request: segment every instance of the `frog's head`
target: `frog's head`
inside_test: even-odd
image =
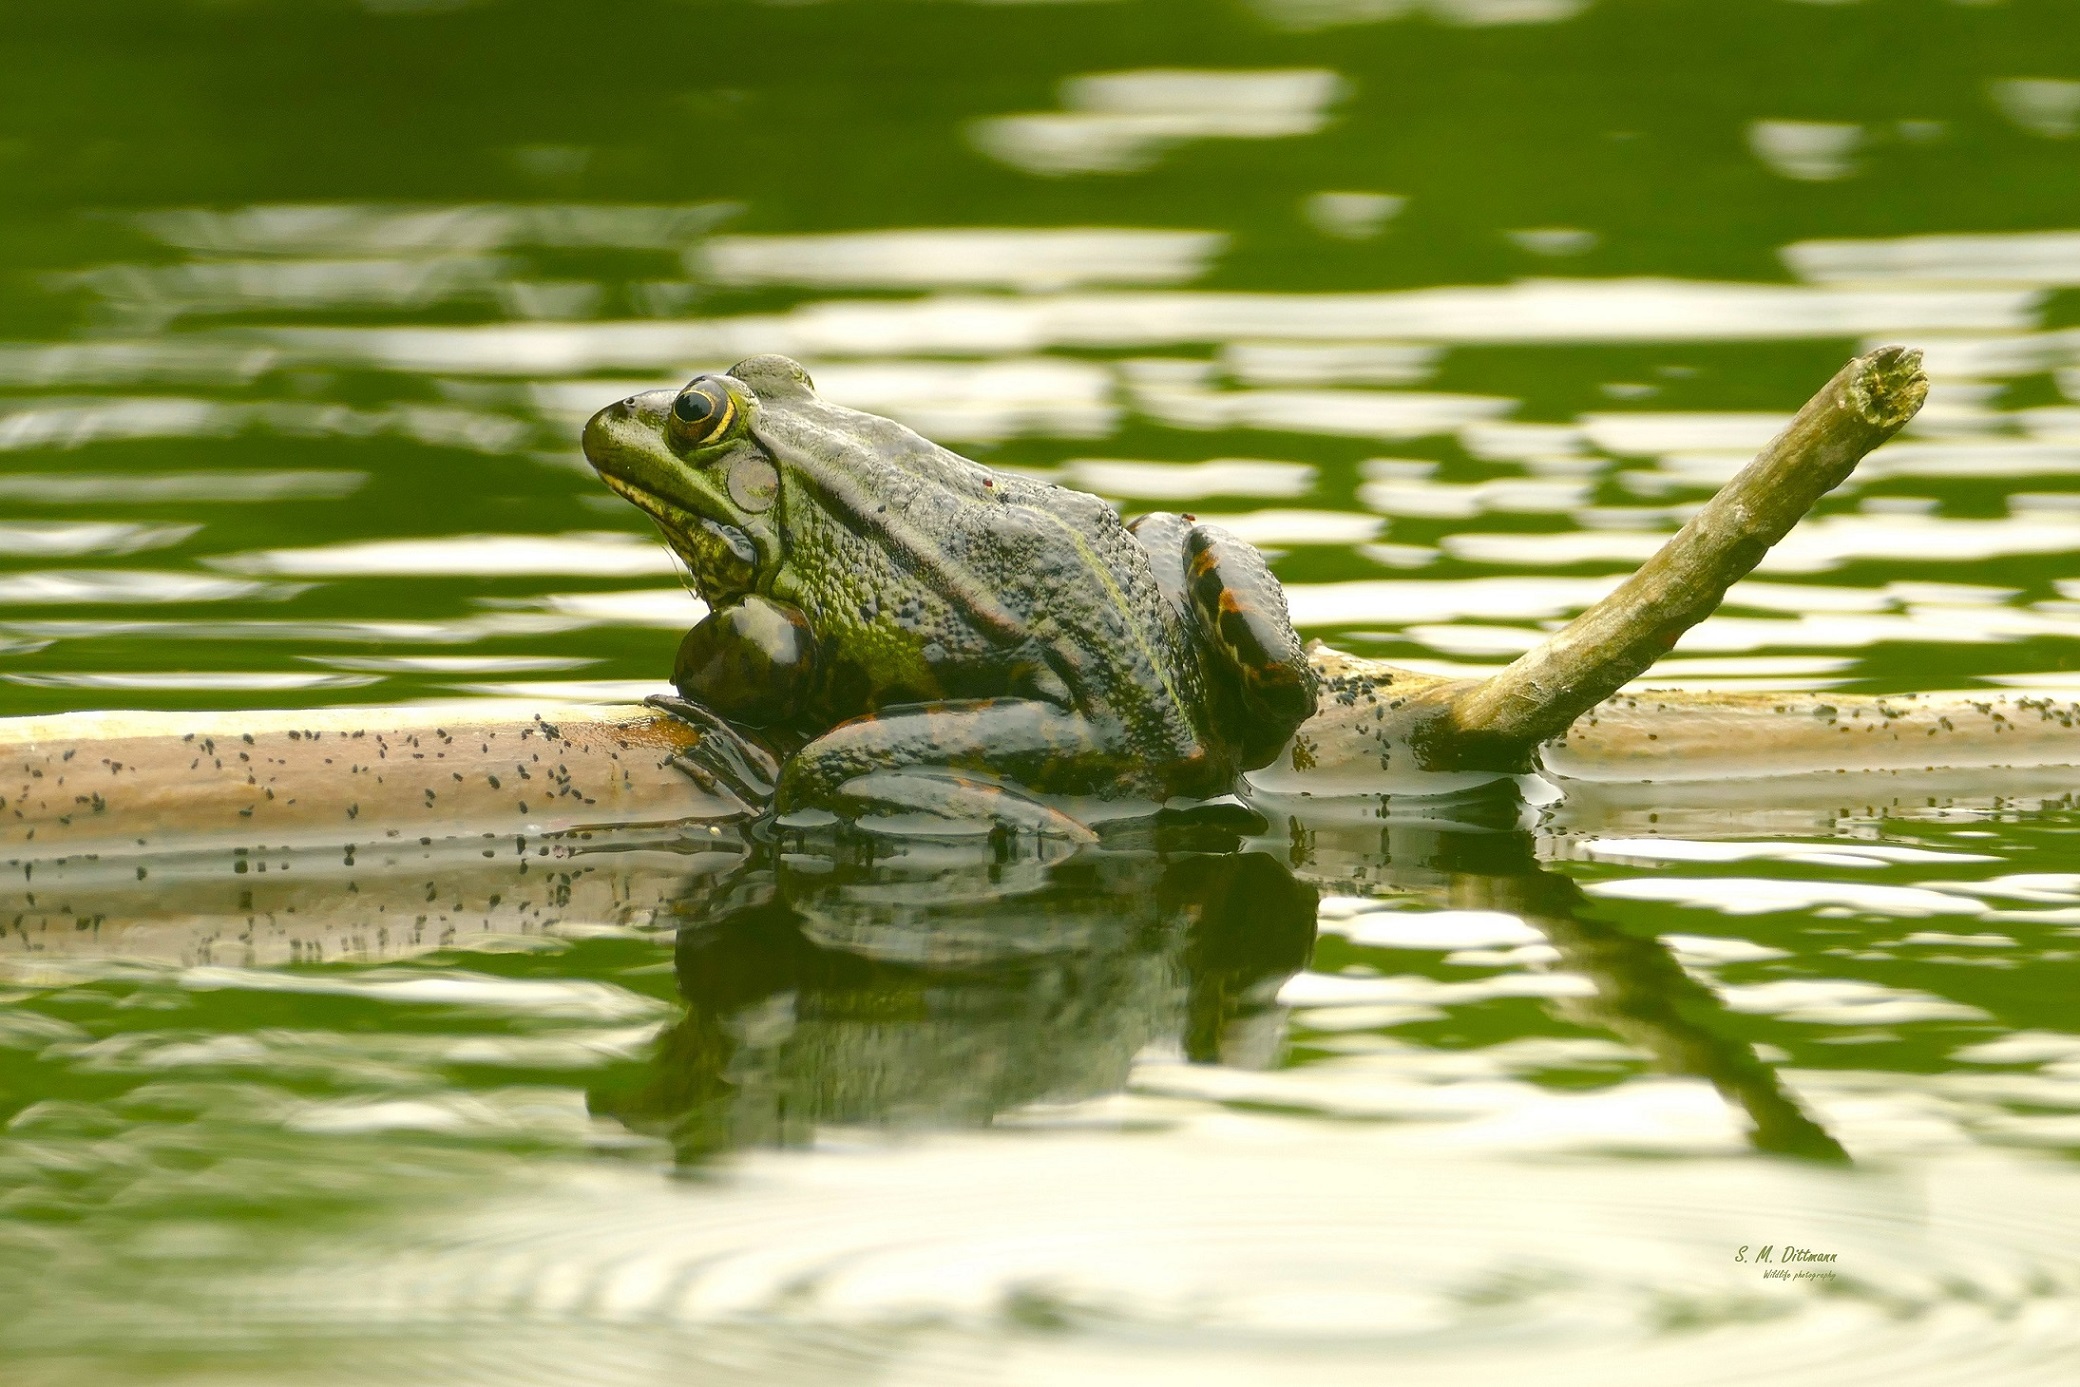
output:
[[[814,398],[809,377],[801,365],[780,356],[761,356],[738,364],[726,374],[700,375],[679,391],[659,390],[637,394],[598,411],[584,428],[582,448],[608,487],[654,517],[671,548],[684,560],[702,597],[715,605],[763,588],[786,557],[776,509],[780,496],[780,474],[773,455],[756,432],[762,413]]]

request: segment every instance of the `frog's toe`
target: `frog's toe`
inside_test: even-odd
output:
[[[922,836],[983,834],[1001,832],[1079,843],[1096,842],[1097,834],[1076,819],[1004,785],[943,772],[911,770],[878,770],[846,780],[822,807],[859,826]]]
[[[701,735],[694,746],[671,756],[672,763],[710,793],[728,793],[743,803],[748,810],[758,811],[772,801],[779,776],[779,765],[767,751],[738,732],[713,711],[684,698],[659,694],[644,701],[695,729]]]

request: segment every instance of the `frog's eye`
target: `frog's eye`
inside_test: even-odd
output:
[[[713,443],[726,435],[738,419],[739,411],[733,395],[723,386],[713,380],[701,379],[692,383],[676,397],[671,407],[667,428],[673,442],[682,449],[698,448]]]

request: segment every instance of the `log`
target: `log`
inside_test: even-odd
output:
[[[741,803],[702,791],[669,758],[699,749],[695,730],[644,706],[519,707],[488,702],[443,706],[209,713],[82,713],[0,720],[0,867],[71,856],[267,849],[328,850],[477,838],[499,846],[611,827],[721,824],[745,816]],[[1716,784],[1801,774],[2080,767],[2080,689],[2058,693],[1969,691],[1888,696],[1628,691],[1603,702],[1542,751],[1544,771],[1564,785],[1633,782]],[[1412,742],[1461,684],[1320,648],[1311,654],[1325,687],[1322,710],[1300,730],[1290,755],[1248,779],[1258,795],[1437,795],[1495,779],[1497,772],[1428,772]]]
[[[511,840],[611,826],[726,818],[741,807],[701,791],[669,758],[697,744],[695,730],[645,707],[516,706],[488,701],[415,707],[219,712],[92,712],[0,720],[0,860],[240,846],[351,848],[356,845],[479,837]]]
[[[2042,768],[2080,765],[2080,674],[2071,689],[2034,691],[1972,690],[1880,695],[1792,692],[1698,692],[1645,688],[1617,693],[1594,706],[1538,750],[1537,767],[1552,777],[1575,782],[1715,782],[1806,774]],[[1299,731],[1287,757],[1250,777],[1251,786],[1268,793],[1421,793],[1415,786],[1478,782],[1494,773],[1434,772],[1426,755],[1439,720],[1455,715],[1469,682],[1425,675],[1319,648],[1311,656],[1323,683],[1323,707]]]

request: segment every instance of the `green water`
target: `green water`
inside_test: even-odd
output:
[[[1928,351],[1931,402],[1663,667],[1677,685],[1886,691],[2080,684],[2080,23],[2058,3],[1442,0],[748,5],[85,0],[0,11],[0,713],[636,696],[659,686],[694,606],[641,521],[583,468],[575,430],[598,404],[766,349],[799,356],[831,398],[898,417],[968,454],[1148,506],[1216,514],[1272,554],[1305,635],[1443,672],[1499,665],[1633,564],[1855,350],[1897,340]],[[0,1353],[22,1383],[1519,1381],[2062,1382],[2080,1351],[2079,855],[2071,773],[2004,771],[1402,800],[1262,803],[1262,821],[1122,834],[1064,863],[987,863],[918,847],[875,862],[782,856],[726,834],[599,835],[519,865],[464,846],[259,857],[268,875],[178,859],[41,864],[0,895]]]

